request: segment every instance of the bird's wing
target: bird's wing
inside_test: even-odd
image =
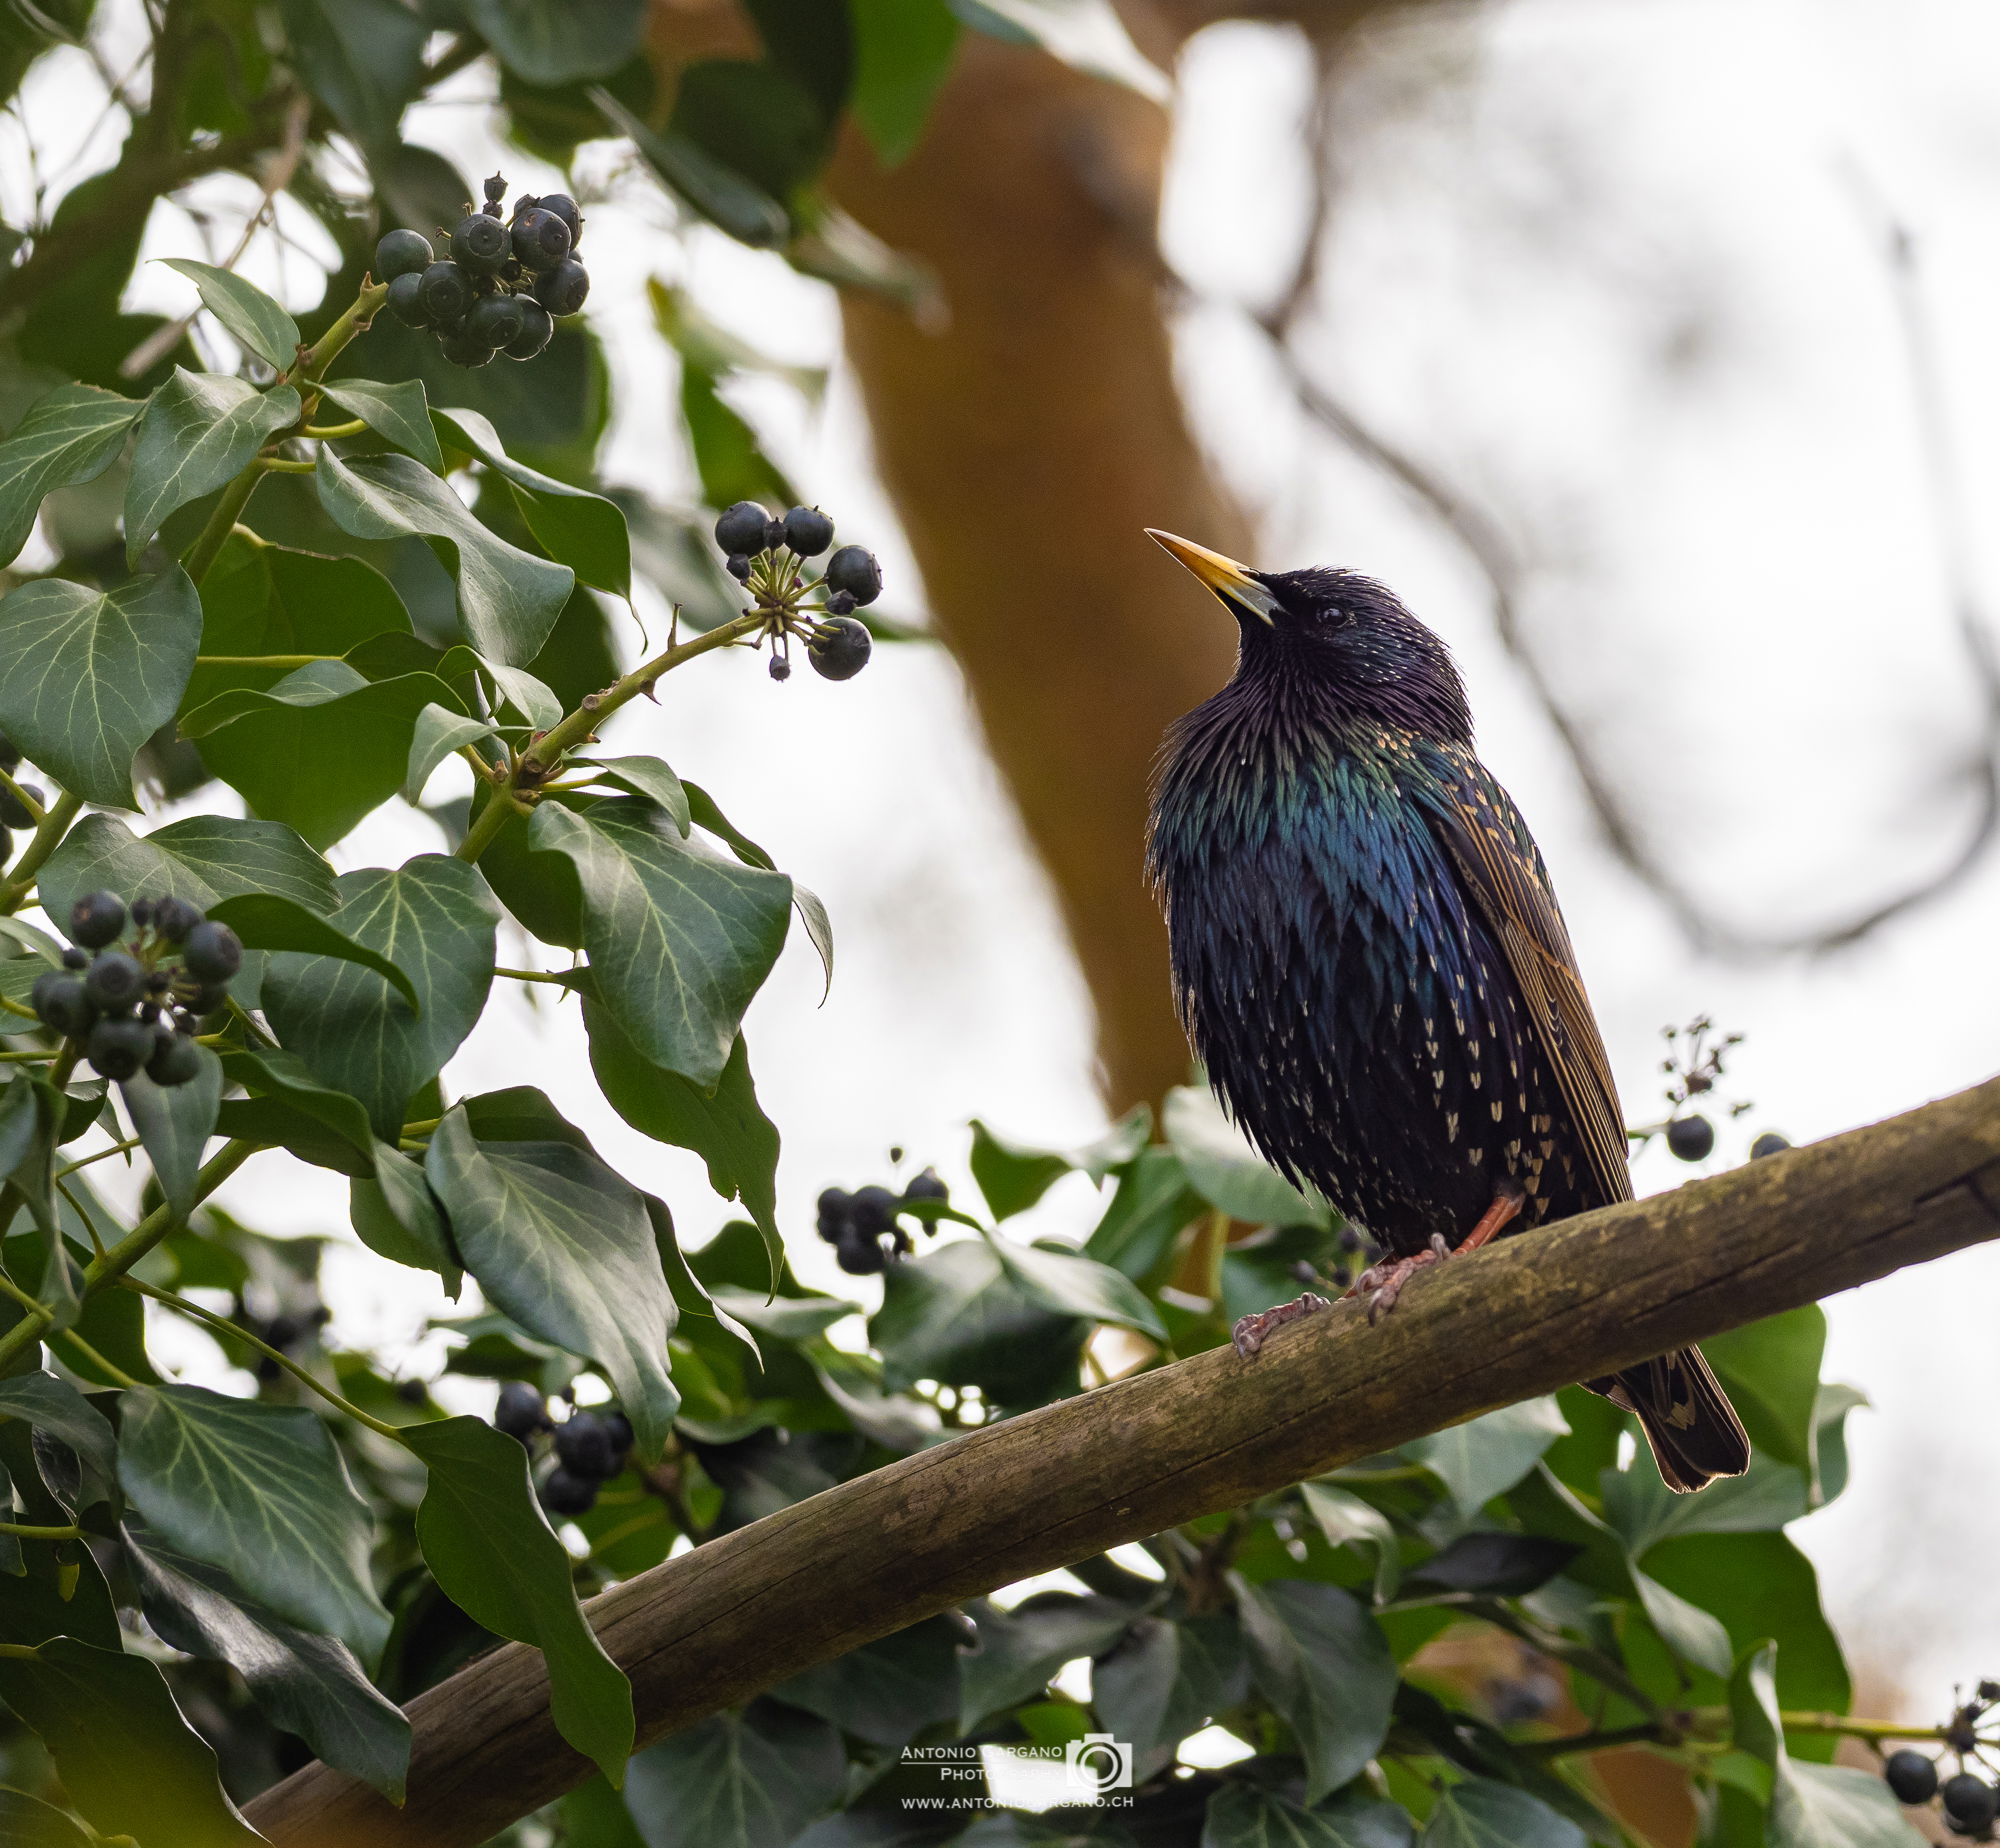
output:
[[[1426,768],[1437,773],[1416,790],[1470,897],[1498,940],[1533,1030],[1553,1069],[1591,1167],[1608,1200],[1631,1198],[1627,1136],[1608,1058],[1553,889],[1534,840],[1513,801],[1468,748],[1427,755]]]

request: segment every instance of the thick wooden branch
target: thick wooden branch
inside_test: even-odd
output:
[[[1749,1322],[2000,1234],[2000,1078],[1882,1124],[1518,1238],[1417,1277],[1394,1314],[1372,1329],[1351,1304],[1282,1329],[1253,1362],[1224,1347],[967,1435],[825,1492],[605,1592],[588,1607],[601,1639],[633,1679],[642,1744],[970,1596],[1249,1500],[1492,1409]],[[507,1645],[412,1702],[416,1738],[406,1811],[316,1764],[252,1804],[251,1820],[281,1848],[468,1848],[584,1779],[592,1769],[552,1729],[540,1656]]]

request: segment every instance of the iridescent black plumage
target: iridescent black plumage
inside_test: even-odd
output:
[[[1275,1167],[1321,1192],[1399,1255],[1460,1244],[1497,1198],[1520,1193],[1524,1226],[1631,1197],[1623,1122],[1608,1064],[1544,864],[1515,805],[1474,754],[1465,690],[1445,645],[1376,582],[1338,569],[1263,575],[1175,541],[1169,546],[1238,616],[1242,646],[1234,679],[1170,730],[1155,786],[1148,864],[1166,909],[1177,998],[1192,1043],[1223,1103]],[[1594,1385],[1639,1412],[1668,1482],[1688,1488],[1747,1465],[1747,1440],[1699,1355],[1684,1351]]]

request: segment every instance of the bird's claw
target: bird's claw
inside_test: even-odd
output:
[[[1288,1322],[1331,1307],[1328,1299],[1308,1290],[1294,1300],[1263,1312],[1242,1317],[1235,1324],[1232,1331],[1232,1343],[1237,1353],[1245,1359],[1254,1357],[1272,1331]]]
[[[1386,1261],[1372,1266],[1359,1277],[1349,1293],[1356,1295],[1367,1294],[1369,1299],[1367,1312],[1370,1325],[1375,1325],[1383,1315],[1393,1310],[1406,1283],[1419,1269],[1438,1263],[1451,1253],[1443,1238],[1434,1235],[1431,1248],[1415,1255]]]

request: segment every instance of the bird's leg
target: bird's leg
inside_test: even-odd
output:
[[[1450,1257],[1472,1251],[1490,1242],[1522,1212],[1526,1199],[1525,1191],[1513,1181],[1503,1181],[1497,1188],[1491,1204],[1455,1251],[1440,1234],[1433,1233],[1427,1250],[1413,1256],[1385,1261],[1366,1270],[1347,1293],[1353,1295],[1369,1293],[1368,1317],[1371,1325],[1395,1307],[1405,1284],[1417,1270]]]
[[[1329,1300],[1309,1290],[1294,1300],[1263,1312],[1242,1317],[1235,1324],[1232,1331],[1232,1342],[1237,1352],[1246,1359],[1254,1357],[1272,1331],[1288,1322],[1330,1307]]]

